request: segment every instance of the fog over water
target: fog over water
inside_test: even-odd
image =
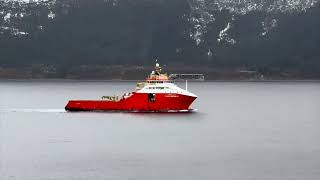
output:
[[[104,95],[119,95],[134,89],[135,82],[107,82],[53,81],[49,82],[31,81],[0,81],[0,180],[85,180],[90,179],[101,180],[112,179],[156,180],[173,179],[190,180],[199,179],[240,180],[262,179],[269,180],[320,180],[320,84],[311,82],[268,82],[264,83],[246,82],[219,82],[189,83],[188,90],[200,96],[193,105],[197,112],[188,114],[109,113],[66,113],[63,108],[69,99],[97,99]],[[179,87],[185,87],[180,82]]]

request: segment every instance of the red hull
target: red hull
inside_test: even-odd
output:
[[[183,95],[179,94],[157,93],[155,97],[154,103],[150,101],[147,93],[135,93],[134,91],[133,95],[125,99],[122,99],[118,101],[94,100],[70,100],[65,108],[68,111],[127,111],[150,112],[159,112],[178,111],[182,111],[189,110],[189,108],[192,103],[197,97]]]

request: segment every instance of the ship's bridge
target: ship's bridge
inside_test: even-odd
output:
[[[161,69],[162,70],[159,64],[157,62],[154,68],[154,69],[146,79],[145,82],[138,83],[136,89],[136,90],[140,90],[141,89],[147,85],[153,85],[169,83],[171,84],[175,82],[169,78],[168,74],[164,73],[164,74],[161,73]]]
[[[150,75],[147,79],[146,77],[146,82],[151,84],[166,83],[173,83],[174,81],[170,79],[169,78],[167,74],[160,74],[158,75],[154,74],[150,74]]]
[[[172,80],[164,80],[158,79],[160,80],[152,80],[148,79],[147,78],[146,83],[152,84],[167,83],[174,83],[174,81]]]
[[[166,73],[164,74],[161,73],[162,70],[159,64],[157,62],[156,65],[154,69],[151,73],[146,79],[147,82],[150,83],[164,83],[164,82],[168,83],[169,81],[172,82],[169,77]]]

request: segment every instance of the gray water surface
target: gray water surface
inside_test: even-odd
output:
[[[69,99],[97,99],[104,95],[118,95],[134,89],[135,84],[130,82],[79,82],[75,81],[25,82],[1,81],[0,86],[0,180],[118,180],[122,179],[139,180],[213,180],[320,180],[320,83],[256,83],[244,82],[189,83],[188,90],[200,96],[192,106],[199,111],[189,114],[107,113],[66,113],[63,108]]]

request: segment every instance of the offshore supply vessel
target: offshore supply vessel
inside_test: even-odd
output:
[[[125,93],[122,97],[114,96],[104,96],[99,100],[71,100],[66,104],[65,110],[70,111],[109,111],[132,112],[191,112],[190,106],[194,101],[198,97],[192,93],[187,90],[187,83],[186,85],[186,89],[179,88],[174,82],[167,74],[161,72],[161,67],[157,62],[154,69],[144,82],[137,83],[135,91],[129,93]]]

